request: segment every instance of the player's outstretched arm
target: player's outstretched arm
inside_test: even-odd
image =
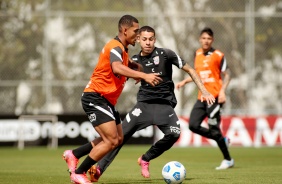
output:
[[[127,77],[137,79],[142,79],[144,80],[152,86],[154,86],[158,84],[163,80],[158,76],[160,74],[152,73],[148,74],[141,72],[133,70],[126,66],[121,63],[123,62],[117,61],[112,63],[112,68],[113,72],[117,75],[121,75]]]
[[[182,87],[188,83],[193,81],[191,77],[190,76],[186,78],[176,84],[176,89],[178,90]]]
[[[128,67],[134,70],[143,72],[144,71],[142,65],[136,62],[131,59],[129,59],[129,62]]]
[[[202,93],[201,100],[201,101],[206,100],[208,104],[212,104],[216,101],[215,100],[214,96],[209,93],[203,84],[200,78],[196,72],[191,66],[186,63],[183,67],[182,69],[188,73],[201,92]]]

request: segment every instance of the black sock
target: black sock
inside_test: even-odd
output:
[[[80,174],[87,173],[87,172],[92,166],[93,165],[97,163],[98,162],[94,160],[89,156],[87,156],[83,162],[81,164],[76,170],[75,172],[76,174]]]
[[[223,137],[221,138],[217,141],[217,143],[223,155],[224,159],[229,160],[230,162],[231,159],[228,148],[226,145],[224,138]]]
[[[145,155],[142,155],[141,159],[144,161],[149,162],[151,160],[146,156],[148,155],[143,154]]]
[[[73,152],[74,156],[78,159],[88,154],[89,154],[93,147],[92,146],[91,142],[90,142],[86,144],[81,146],[78,148],[73,150]]]

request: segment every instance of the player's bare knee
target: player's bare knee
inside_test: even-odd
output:
[[[110,143],[112,144],[110,146],[111,148],[112,149],[116,148],[119,144],[119,139],[112,139]]]
[[[124,137],[123,136],[119,136],[118,139],[118,145],[121,145],[123,143]]]

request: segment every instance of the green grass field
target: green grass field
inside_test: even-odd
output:
[[[157,159],[151,161],[150,168],[151,178],[147,179],[143,178],[140,173],[140,169],[137,163],[137,158],[149,148],[149,146],[125,146],[121,151],[112,164],[100,179],[99,183],[120,184],[145,184],[149,183],[160,184],[164,183],[161,173],[162,168],[166,162],[176,160],[180,162],[186,167],[187,175],[186,180],[182,183],[193,184],[203,184],[207,183],[214,184],[231,184],[235,183],[242,184],[256,183],[271,184],[282,183],[282,147],[266,148],[249,148],[231,147],[230,151],[235,161],[235,167],[227,170],[217,171],[214,168],[219,165],[222,159],[221,154],[217,148],[208,147],[196,148],[172,148]],[[48,149],[45,147],[30,147],[21,151],[15,148],[0,147],[0,184],[13,184],[17,183],[24,184],[36,184],[40,183],[45,184],[57,184],[70,183],[69,175],[66,171],[67,167],[61,156],[63,151],[66,149],[76,148],[76,146],[71,147],[60,147],[56,150]]]

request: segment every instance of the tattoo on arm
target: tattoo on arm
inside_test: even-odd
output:
[[[208,92],[205,87],[200,78],[196,72],[192,67],[187,64],[186,63],[187,69],[187,71],[193,80],[194,82],[198,87],[203,94],[205,93],[209,93]]]

